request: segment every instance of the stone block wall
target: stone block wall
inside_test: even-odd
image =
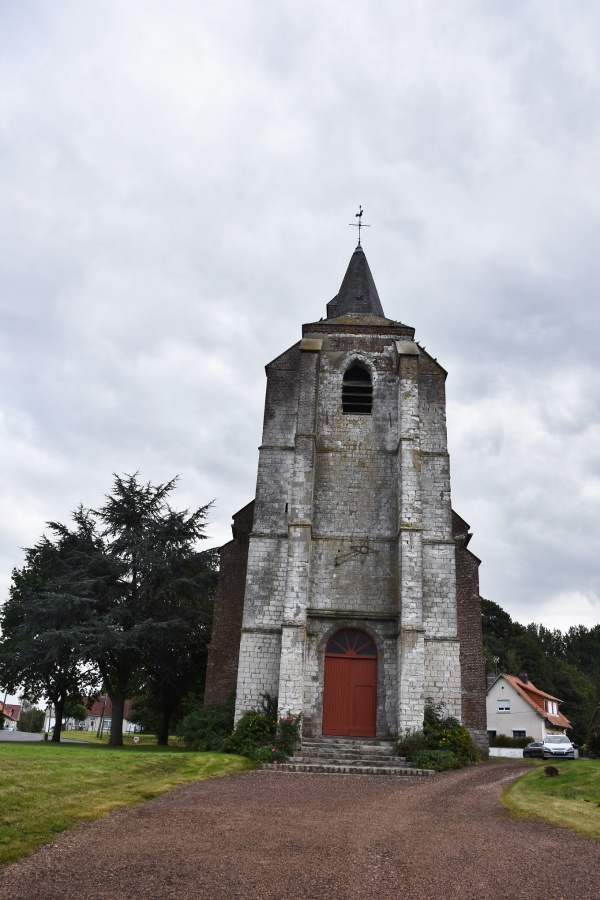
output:
[[[443,703],[445,714],[461,719],[461,688],[460,649],[458,640],[442,639],[436,639],[431,637],[425,639],[424,682],[423,687],[425,698],[430,698],[436,703]]]
[[[207,672],[204,702],[206,706],[222,704],[227,701],[236,687],[243,612],[249,538],[253,520],[254,505],[253,501],[233,516],[233,540],[220,548],[220,570],[215,600],[211,641],[208,651]]]
[[[455,578],[455,548],[453,543],[428,542],[424,540],[423,553],[423,625],[428,636],[457,638],[457,624]]]
[[[462,722],[468,729],[481,753],[487,758],[489,749],[487,732],[485,660],[483,654],[481,603],[479,592],[479,578],[478,569],[481,561],[466,548],[470,540],[469,525],[457,514],[453,512],[453,530],[456,548],[458,636],[460,641],[460,650],[462,693]]]
[[[245,603],[243,623],[244,627],[280,627],[284,608],[288,546],[288,541],[284,538],[253,535],[249,545],[246,584]]]
[[[319,537],[312,542],[309,595],[311,608],[340,612],[340,616],[349,611],[367,613],[398,614],[398,573],[397,544],[395,540],[365,538],[358,535],[354,537],[324,539]]]
[[[267,446],[293,446],[297,422],[298,382],[298,374],[300,363],[300,343],[298,342],[266,366],[267,381],[262,443]]]
[[[261,710],[265,694],[277,698],[279,686],[281,650],[281,630],[278,628],[271,631],[262,630],[258,631],[242,629],[240,646],[236,702],[236,720],[247,710]]]

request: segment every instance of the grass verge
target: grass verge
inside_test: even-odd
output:
[[[73,731],[63,731],[61,735],[61,741],[73,741],[107,746],[109,741],[109,732],[105,732],[100,739],[95,732]],[[138,738],[138,745],[156,745],[156,736],[149,734],[135,734],[123,734],[123,741],[125,746],[134,746],[134,737]],[[169,737],[169,746],[183,748],[183,743],[176,735]]]
[[[537,761],[531,771],[519,778],[504,790],[502,798],[504,805],[515,815],[522,818],[539,818],[553,824],[562,826],[587,837],[600,839],[600,760],[581,759],[577,760],[559,760]],[[559,776],[551,778],[543,770],[550,765],[558,769]]]
[[[2,778],[0,782],[0,865],[24,856],[43,844],[51,842],[56,834],[82,821],[104,817],[116,808],[142,803],[187,782],[253,768],[248,758],[215,753],[191,753],[153,746],[140,746],[115,750],[102,746],[87,745],[16,744],[6,743],[1,746]]]

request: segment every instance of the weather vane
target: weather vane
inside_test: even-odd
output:
[[[359,219],[359,223],[348,223],[353,227],[358,227],[358,246],[361,247],[361,227],[371,227],[370,225],[366,225],[362,223],[363,210],[361,205],[359,205],[359,212],[354,216]]]

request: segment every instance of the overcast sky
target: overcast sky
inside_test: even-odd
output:
[[[600,312],[600,3],[545,0],[380,0],[262,0],[54,0],[50,3],[0,0],[0,305],[0,599],[6,596],[12,571],[52,518],[65,521],[79,501],[94,508],[110,488],[113,471],[157,482],[181,475],[175,505],[194,507],[215,500],[209,528],[212,546],[229,540],[231,514],[253,498],[262,422],[266,363],[299,339],[302,323],[318,320],[337,291],[357,240],[351,223],[360,202],[365,210],[364,246],[386,315],[416,328],[416,337],[447,370],[448,421],[454,507],[473,527],[472,549],[481,559],[481,592],[519,620],[563,628],[600,621],[600,459]]]

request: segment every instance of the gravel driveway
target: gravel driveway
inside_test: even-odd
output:
[[[512,819],[498,801],[502,787],[529,767],[515,760],[495,760],[473,768],[427,778],[308,775],[254,771],[188,784],[148,804],[116,812],[102,820],[81,826],[58,837],[56,843],[3,870],[0,897],[15,900],[100,900],[104,898],[251,900],[258,898],[407,898],[411,900],[457,898],[586,900],[600,896],[600,843],[538,821]]]

